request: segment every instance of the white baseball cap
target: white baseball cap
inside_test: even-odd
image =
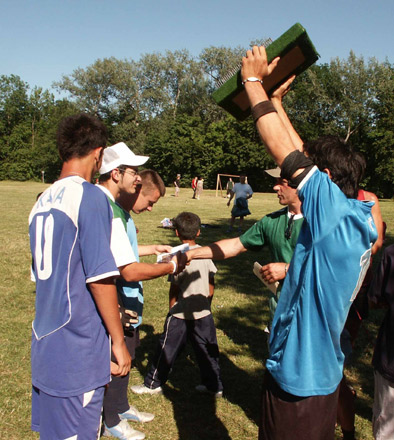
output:
[[[112,146],[105,148],[103,156],[102,165],[99,171],[100,175],[107,173],[120,166],[120,165],[133,166],[139,166],[144,164],[149,158],[148,156],[143,156],[135,155],[130,149],[123,141]]]
[[[280,178],[281,170],[279,167],[275,167],[277,168],[264,170],[266,173],[272,177],[276,178]]]

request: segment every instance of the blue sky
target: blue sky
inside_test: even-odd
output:
[[[74,69],[92,64],[96,59],[113,56],[120,59],[138,59],[145,53],[172,51],[185,48],[196,56],[205,48],[211,46],[246,47],[251,40],[268,37],[275,39],[296,22],[300,22],[306,29],[321,56],[320,62],[329,62],[333,57],[346,58],[351,50],[366,58],[375,57],[382,62],[386,58],[394,64],[394,0],[378,0],[374,2],[363,0],[282,0],[260,1],[242,0],[71,0],[0,0],[0,75],[17,74],[32,87],[37,86],[49,89],[52,83],[61,79],[63,74],[71,74]]]

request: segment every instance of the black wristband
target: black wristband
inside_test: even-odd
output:
[[[254,106],[251,110],[252,115],[254,122],[255,124],[259,118],[269,113],[273,112],[277,112],[277,111],[271,101],[267,100],[268,101],[264,101],[260,102]]]

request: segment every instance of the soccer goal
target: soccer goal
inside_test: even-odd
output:
[[[221,174],[217,174],[216,194],[216,197],[218,197],[218,193],[220,189],[220,196],[223,197],[223,191],[222,179],[224,179],[228,181],[228,178],[238,178],[241,176],[237,175]],[[224,188],[226,188],[226,184],[224,184]],[[226,196],[226,195],[224,196],[225,198]]]

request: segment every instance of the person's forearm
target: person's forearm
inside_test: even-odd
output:
[[[155,254],[155,245],[138,245],[138,250],[139,256],[146,256]]]
[[[138,245],[138,250],[139,256],[158,255],[161,253],[170,253],[172,249],[172,247],[168,245],[153,244],[151,245]]]
[[[277,98],[271,98],[271,101],[276,109],[281,120],[286,129],[289,134],[294,147],[300,151],[303,151],[303,142],[302,140],[294,128],[283,106],[281,99]]]
[[[214,283],[210,283],[209,286],[209,292],[208,299],[211,305],[212,301],[214,294],[214,290],[215,288]]]
[[[117,293],[113,278],[109,278],[95,283],[90,283],[89,287],[97,307],[112,341],[112,350],[117,363],[111,362],[111,375],[124,376],[130,371],[131,362],[131,358],[125,343],[124,337],[124,333],[119,314]]]
[[[170,284],[169,297],[169,309],[170,309],[174,306],[178,299],[179,291],[179,290],[178,286],[173,283]]]
[[[167,263],[156,263],[152,264],[146,263],[136,262],[120,268],[120,273],[123,279],[128,282],[135,282],[148,280],[156,278],[165,275],[173,273],[175,266],[171,262]]]
[[[191,250],[186,253],[188,260],[189,261],[193,259],[207,259],[220,260],[229,258],[237,256],[241,253],[246,251],[246,248],[242,244],[238,237],[233,239],[228,239],[222,240],[207,246],[201,247],[196,248]]]
[[[372,248],[372,253],[373,255],[377,253],[381,248],[383,245],[384,239],[383,234],[384,236],[384,227],[380,208],[378,199],[375,195],[371,193],[371,196],[368,198],[376,203],[375,204],[372,208],[371,213],[375,224],[376,230],[377,228],[378,237]]]
[[[256,123],[256,127],[265,146],[268,152],[280,167],[285,157],[295,150],[293,143],[287,130],[277,112],[271,112],[259,118]],[[267,101],[268,97],[262,85],[258,82],[246,82],[245,88],[251,107],[253,107],[261,101]]]
[[[113,343],[120,344],[124,339],[124,334],[119,315],[118,300],[116,287],[112,278],[88,284],[98,310],[102,318],[106,328],[111,337]]]

